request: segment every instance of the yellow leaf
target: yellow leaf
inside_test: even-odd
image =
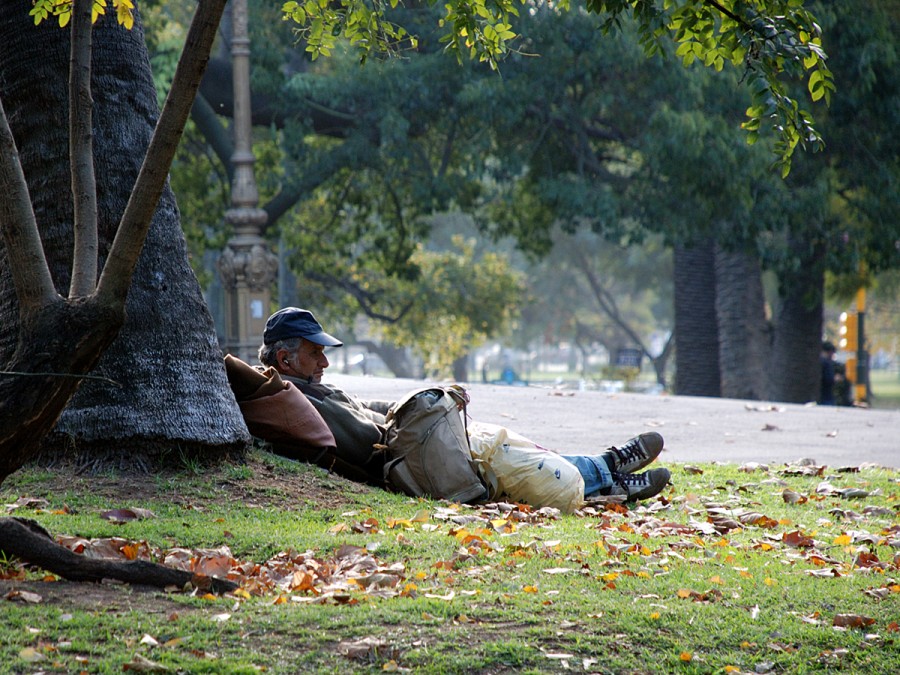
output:
[[[678,598],[685,599],[690,597],[691,595],[691,591],[687,589],[679,589],[676,594]]]
[[[44,654],[42,654],[32,647],[28,647],[23,649],[19,653],[19,657],[27,662],[35,662],[46,658]]]
[[[620,574],[617,572],[611,572],[602,575],[601,580],[605,582],[610,582],[616,580]]]
[[[660,612],[652,612],[649,618],[652,620],[657,620],[661,617]]]
[[[537,586],[533,585],[527,585],[523,587],[523,592],[528,593],[536,593],[539,591],[538,590]]]
[[[410,530],[413,526],[411,520],[401,519],[396,519],[388,518],[386,522],[388,529],[394,529],[399,527],[410,528]]]
[[[834,545],[843,546],[849,545],[852,541],[852,536],[845,534],[837,537],[833,540]]]
[[[723,584],[724,580],[719,576],[715,575],[710,579],[711,583],[718,584]]]
[[[764,583],[768,586],[772,586],[776,585],[777,582],[771,578],[767,577],[766,577],[764,581]]]
[[[725,673],[738,673],[740,672],[740,668],[735,666],[730,665],[726,665],[724,669]]]
[[[250,595],[249,592],[242,588],[237,588],[233,593],[233,595],[244,599],[250,599]]]

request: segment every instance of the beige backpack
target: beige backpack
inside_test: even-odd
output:
[[[471,456],[465,422],[465,409],[469,399],[465,390],[457,384],[449,387],[434,386],[414,391],[392,405],[386,415],[387,423],[385,449],[387,460],[384,466],[384,477],[388,486],[412,496],[429,496],[433,498],[465,503],[484,501],[489,494]]]

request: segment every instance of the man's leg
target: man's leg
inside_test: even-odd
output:
[[[579,471],[584,479],[585,487],[584,493],[586,497],[606,488],[610,488],[614,485],[612,474],[605,460],[600,456],[583,455],[575,456],[569,456],[563,455],[563,459],[574,465]]]

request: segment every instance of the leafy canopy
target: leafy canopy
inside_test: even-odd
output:
[[[34,0],[32,9],[29,13],[34,19],[35,26],[50,17],[56,17],[60,27],[65,27],[71,19],[73,0]],[[92,22],[96,22],[99,16],[105,15],[107,7],[111,4],[116,13],[118,23],[130,30],[134,24],[134,18],[133,14],[134,6],[132,0],[93,0],[92,13]]]
[[[819,150],[824,142],[813,124],[813,118],[791,94],[785,78],[804,81],[811,100],[829,102],[835,87],[822,46],[820,28],[813,14],[804,8],[803,0],[587,0],[583,10],[604,17],[603,32],[620,26],[623,18],[631,17],[638,27],[641,44],[648,55],[663,53],[669,41],[677,45],[675,53],[687,67],[696,61],[719,71],[727,64],[744,69],[744,79],[752,94],[752,104],[746,111],[747,120],[743,125],[750,143],[755,142],[764,127],[777,133],[777,163],[785,177],[790,170],[790,159],[797,146]],[[395,54],[405,48],[416,49],[417,39],[392,20],[399,0],[336,0],[291,0],[283,4],[284,18],[298,24],[298,32],[312,58],[330,54],[338,38],[346,38],[364,60],[372,53]],[[486,63],[495,70],[520,37],[513,26],[522,4],[532,11],[537,3],[555,7],[559,11],[582,11],[570,0],[552,3],[541,0],[446,0],[444,16],[439,20],[444,47],[461,59],[466,57]],[[437,0],[426,0],[429,6]]]
[[[648,55],[662,53],[670,40],[678,44],[675,53],[687,67],[696,61],[720,71],[726,63],[744,69],[744,77],[753,97],[743,125],[749,143],[755,143],[762,129],[774,130],[778,139],[775,148],[782,176],[787,176],[796,147],[820,150],[825,144],[810,115],[792,95],[784,77],[804,82],[811,100],[829,102],[835,87],[821,40],[821,30],[814,15],[804,8],[804,0],[587,0],[584,9],[604,18],[603,31],[619,26],[623,18],[631,15],[638,27],[641,43]],[[294,21],[311,57],[330,56],[338,38],[346,38],[364,61],[371,53],[390,54],[417,47],[417,38],[391,19],[400,4],[399,0],[290,0],[282,5],[285,20]],[[518,6],[545,4],[561,11],[577,11],[571,0],[447,0],[439,26],[444,30],[441,40],[458,59],[466,57],[489,64],[494,70],[520,37],[512,24],[519,15]],[[37,24],[53,15],[63,27],[71,20],[72,0],[36,0],[30,13]],[[93,20],[113,6],[119,23],[130,29],[133,24],[133,0],[93,0]],[[424,0],[431,7],[437,0]]]

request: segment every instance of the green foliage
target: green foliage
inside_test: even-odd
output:
[[[57,19],[59,27],[66,27],[71,19],[73,0],[34,0],[34,5],[28,14],[34,18],[35,25],[39,25],[42,21],[52,16]],[[93,0],[92,9],[92,22],[96,22],[98,18],[106,13],[106,9],[111,5],[115,12],[118,24],[129,30],[134,26],[134,5],[132,0]]]
[[[434,376],[449,376],[454,361],[481,345],[488,339],[497,337],[509,329],[518,312],[523,296],[523,278],[511,268],[505,256],[490,251],[476,255],[474,241],[453,236],[453,250],[435,252],[419,248],[411,260],[420,267],[422,281],[407,285],[403,290],[410,300],[410,309],[400,320],[384,327],[384,335],[393,344],[411,347],[424,362],[426,372]]]
[[[753,99],[744,125],[751,143],[756,141],[761,130],[773,130],[778,138],[775,147],[782,176],[787,176],[796,147],[822,149],[823,141],[813,122],[812,117],[789,92],[783,77],[804,81],[812,101],[829,100],[835,87],[822,46],[821,32],[814,15],[804,8],[802,0],[768,0],[708,2],[704,0],[661,1],[657,0],[587,0],[586,10],[603,18],[603,31],[618,25],[627,14],[635,20],[641,43],[648,54],[663,53],[669,39],[678,44],[675,54],[688,67],[696,61],[719,72],[728,63],[743,70]],[[391,6],[377,1],[370,6],[360,0],[343,0],[336,4],[319,3],[313,0],[302,3],[292,1],[284,5],[285,17],[297,23],[300,35],[313,55],[330,54],[339,35],[346,37],[364,59],[369,53],[392,52],[392,42],[407,37],[407,32],[389,19]],[[521,37],[514,26],[519,13],[514,0],[454,0],[445,4],[446,15],[438,23],[444,33],[440,39],[458,57],[487,62],[494,70],[510,50],[510,44]],[[569,2],[560,3],[559,10],[571,10]]]
[[[369,52],[388,52],[397,50],[406,42],[406,48],[415,49],[418,40],[413,36],[409,36],[404,28],[384,19],[387,5],[379,0],[369,5],[351,0],[339,0],[336,4],[309,0],[302,2],[291,0],[283,5],[284,17],[293,21],[300,27],[298,31],[306,43],[306,49],[314,60],[321,56],[331,56],[339,37],[345,37],[350,44],[359,49],[364,62]],[[390,0],[390,7],[397,7],[397,0]]]

